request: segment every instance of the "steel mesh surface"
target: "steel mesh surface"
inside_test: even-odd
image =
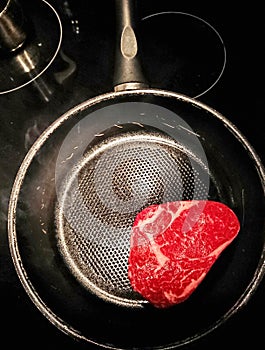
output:
[[[60,250],[69,268],[82,284],[100,296],[120,301],[126,300],[134,302],[141,302],[142,298],[132,291],[127,274],[130,245],[130,235],[135,216],[144,208],[150,205],[170,201],[193,199],[207,199],[208,188],[202,179],[206,178],[200,172],[206,172],[201,166],[193,167],[189,156],[175,144],[159,137],[150,138],[136,135],[122,140],[116,139],[106,143],[94,151],[87,153],[81,163],[67,178],[67,183],[63,187],[63,194],[57,215],[58,238]],[[196,187],[196,198],[194,197]]]

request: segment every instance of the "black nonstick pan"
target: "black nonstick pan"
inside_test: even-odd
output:
[[[117,0],[117,60],[114,79],[114,91],[89,99],[65,113],[49,126],[34,143],[20,166],[13,185],[9,206],[8,229],[10,250],[19,279],[32,301],[45,317],[63,332],[85,344],[101,348],[118,349],[173,349],[195,341],[213,331],[237,312],[248,302],[264,275],[265,172],[258,155],[245,137],[228,119],[212,108],[197,100],[174,92],[150,88],[143,78],[138,57],[138,48],[133,20],[133,1]],[[135,215],[147,206],[171,201],[194,200],[212,200],[224,203],[235,212],[240,222],[240,231],[237,237],[221,255],[198,288],[186,301],[167,309],[155,308],[131,289],[127,274],[130,234]]]

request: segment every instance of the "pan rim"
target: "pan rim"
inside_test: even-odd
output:
[[[190,103],[196,107],[201,108],[212,114],[224,124],[242,144],[253,160],[257,171],[261,179],[262,188],[265,196],[265,169],[259,156],[247,139],[231,121],[213,108],[200,101],[182,94],[160,89],[149,88],[145,89],[130,90],[115,92],[109,92],[91,98],[75,106],[63,114],[47,127],[30,148],[19,167],[12,186],[8,207],[8,218],[7,222],[9,247],[13,263],[17,274],[21,283],[29,297],[42,314],[55,326],[64,333],[74,338],[103,348],[121,350],[125,349],[106,344],[99,343],[91,339],[89,339],[59,317],[45,304],[32,284],[23,265],[19,250],[16,231],[16,211],[20,190],[29,167],[34,157],[52,133],[66,121],[80,112],[101,102],[114,99],[118,97],[133,95],[143,95],[152,94],[152,96],[168,97]],[[244,306],[253,295],[265,274],[265,244],[264,244],[257,268],[252,278],[244,292],[234,305],[220,318],[208,327],[200,332],[171,344],[161,347],[155,347],[155,349],[163,349],[167,350],[180,347],[189,344],[202,338],[209,334],[220,326]]]

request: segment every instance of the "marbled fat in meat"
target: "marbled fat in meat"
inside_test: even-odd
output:
[[[128,265],[128,276],[133,289],[139,293],[147,300],[155,306],[161,308],[165,308],[185,301],[199,285],[223,250],[232,242],[239,232],[240,226],[239,220],[233,211],[224,204],[213,201],[199,201],[194,200],[171,202],[147,207],[136,216],[131,235],[131,244]]]

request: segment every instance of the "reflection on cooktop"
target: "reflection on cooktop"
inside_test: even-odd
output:
[[[36,346],[36,339],[41,340],[43,347],[53,344],[69,349],[82,349],[80,345],[51,325],[30,302],[15,273],[9,251],[7,235],[7,211],[10,192],[15,175],[23,158],[38,136],[54,121],[67,110],[81,102],[105,92],[113,91],[113,80],[115,41],[115,20],[114,1],[101,0],[87,3],[79,0],[20,0],[29,26],[27,39],[16,51],[0,51],[0,177],[0,224],[1,244],[0,255],[1,309],[5,320],[3,334],[11,347],[19,339],[24,346]],[[261,159],[265,162],[265,136],[260,124],[265,110],[263,81],[265,77],[264,63],[265,55],[264,35],[265,29],[265,10],[261,4],[240,4],[240,11],[222,2],[207,4],[191,1],[181,2],[169,0],[158,2],[144,0],[137,2],[139,17],[139,42],[144,72],[151,86],[182,93],[195,97],[221,112],[237,126],[247,138]],[[228,345],[250,345],[255,350],[264,348],[265,314],[264,282],[246,308],[225,326],[192,346],[187,346],[185,350],[196,350],[214,348],[217,343],[224,348]],[[6,6],[9,1],[0,1],[0,25]],[[8,336],[11,328],[17,337]],[[0,41],[3,45],[3,35]]]

